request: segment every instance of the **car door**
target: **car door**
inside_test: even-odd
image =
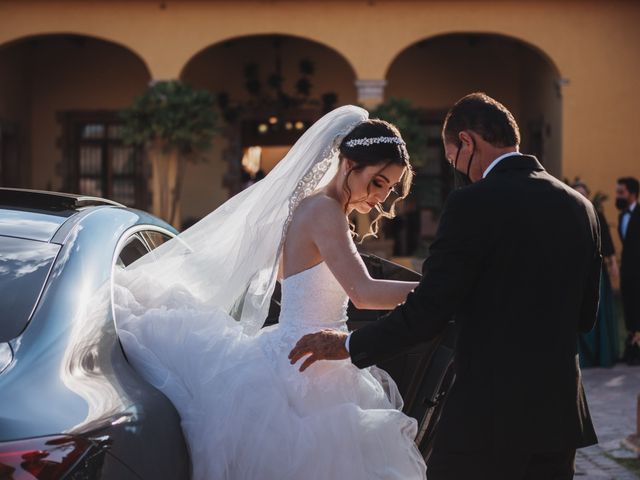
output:
[[[169,400],[160,392],[137,375],[128,363],[120,367],[121,377],[128,387],[130,395],[134,402],[137,419],[133,428],[136,433],[129,441],[129,445],[120,445],[118,453],[121,459],[142,478],[190,478],[190,461],[178,414]],[[152,254],[153,250],[174,236],[172,232],[150,226],[131,229],[120,242],[121,246],[115,261],[116,268],[124,268],[146,255]],[[127,353],[121,347],[125,360]]]

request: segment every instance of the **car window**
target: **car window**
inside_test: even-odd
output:
[[[149,251],[140,238],[136,234],[130,238],[122,249],[118,257],[116,264],[122,268],[126,267],[148,253]]]
[[[36,305],[49,274],[52,265],[60,248],[57,244],[19,238],[0,236],[0,301],[0,342],[7,341],[19,335],[27,324]]]
[[[172,238],[172,237],[166,234],[157,231],[147,230],[142,232],[141,232],[143,236],[152,250],[158,247]]]

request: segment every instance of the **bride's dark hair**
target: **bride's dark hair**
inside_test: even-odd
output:
[[[401,134],[395,126],[388,122],[378,119],[369,119],[359,124],[345,136],[339,147],[341,161],[348,158],[356,164],[347,173],[344,184],[344,189],[347,194],[347,200],[344,206],[346,212],[351,199],[351,191],[348,185],[348,179],[352,172],[362,170],[369,166],[380,166],[380,171],[393,164],[405,167],[405,171],[400,182],[400,191],[396,191],[398,196],[391,203],[386,212],[380,203],[375,206],[378,214],[371,224],[370,230],[363,238],[370,236],[377,236],[379,228],[379,223],[382,218],[394,218],[396,214],[395,205],[399,200],[406,198],[409,192],[413,178],[413,171],[409,161],[409,155],[404,142],[396,143],[373,143],[366,145],[356,143],[349,145],[352,140],[377,138],[378,137],[390,137],[402,140]],[[352,231],[355,235],[355,226],[350,224]],[[369,193],[370,183],[367,188]]]

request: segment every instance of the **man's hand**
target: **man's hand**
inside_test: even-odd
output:
[[[331,329],[324,329],[324,330],[303,336],[289,354],[289,358],[292,365],[306,355],[309,355],[302,364],[299,370],[302,372],[318,360],[338,360],[350,358],[345,346],[345,342],[348,335],[347,333]]]

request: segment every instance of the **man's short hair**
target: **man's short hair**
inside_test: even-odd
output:
[[[507,147],[518,146],[520,142],[520,134],[518,126],[513,116],[506,107],[496,100],[481,92],[476,92],[461,98],[448,112],[444,122],[443,131],[443,138],[448,143],[459,145],[460,141],[458,136],[461,131],[468,130],[474,131],[490,144],[497,147]]]
[[[624,185],[629,192],[637,196],[640,191],[640,183],[637,178],[631,177],[622,177],[617,180],[618,184]]]

